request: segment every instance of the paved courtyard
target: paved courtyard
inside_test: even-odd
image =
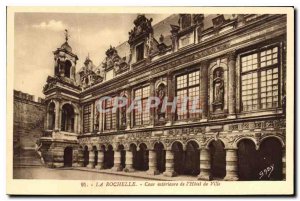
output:
[[[14,179],[41,179],[74,180],[148,180],[150,179],[126,176],[118,175],[103,173],[87,171],[78,170],[70,169],[51,169],[43,167],[22,167],[20,168],[14,168],[13,172],[14,176]]]
[[[44,167],[14,167],[14,179],[47,179],[70,180],[136,180],[134,181],[143,180],[149,180],[172,181],[197,181],[197,177],[195,176],[182,175],[175,177],[166,177],[161,174],[159,175],[149,175],[144,171],[138,171],[126,173],[121,171],[117,172],[108,169],[102,170],[93,169],[85,168],[62,168],[52,169]]]

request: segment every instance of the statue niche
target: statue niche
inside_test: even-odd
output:
[[[120,124],[121,128],[126,128],[126,106],[122,106],[124,107],[121,107],[120,114]]]
[[[157,107],[156,111],[157,115],[157,119],[159,122],[164,121],[165,121],[165,111],[162,111],[163,102],[166,95],[166,86],[164,84],[160,84],[157,89],[156,94],[156,95],[160,100],[160,102],[158,106]]]
[[[214,111],[223,111],[224,105],[224,72],[222,68],[218,68],[214,70],[213,75],[213,105]]]
[[[97,107],[95,113],[95,118],[94,129],[95,131],[99,131],[99,123],[100,113]]]

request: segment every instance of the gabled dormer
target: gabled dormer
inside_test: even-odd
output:
[[[150,55],[153,49],[153,40],[154,42],[153,33],[153,29],[151,24],[152,22],[152,18],[149,19],[144,16],[146,15],[138,15],[136,19],[134,21],[134,27],[129,33],[129,38],[128,42],[130,46],[131,52],[131,60],[133,64],[135,63],[139,63],[146,60]]]
[[[93,70],[95,70],[95,67],[91,59],[87,56],[83,66],[79,72],[80,80],[80,84],[83,89],[87,88],[97,83],[99,83],[103,81],[103,78],[99,72],[99,74]]]
[[[178,49],[194,44],[198,42],[198,36],[202,34],[201,33],[203,28],[203,23],[204,15],[202,14],[180,14],[179,16],[178,25],[171,25],[172,40],[173,46],[173,50],[175,51]]]
[[[122,57],[122,59],[119,55],[118,52],[115,47],[110,46],[110,47],[106,52],[106,57],[102,63],[102,68],[105,74],[105,79],[106,81],[109,80],[118,75],[129,70],[129,66],[126,60],[126,57]]]

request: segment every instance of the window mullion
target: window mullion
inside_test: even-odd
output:
[[[258,52],[258,68],[257,72],[258,90],[257,89],[258,95],[257,95],[258,97],[257,103],[258,105],[258,109],[261,109],[262,108],[261,103],[261,52]]]

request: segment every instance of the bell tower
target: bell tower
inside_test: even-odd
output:
[[[68,41],[70,37],[70,36],[67,29],[65,29],[65,41],[61,46],[61,47],[54,51],[54,73],[55,77],[66,78],[64,79],[70,82],[75,82],[76,64],[78,59],[77,55],[72,52],[72,48],[69,44]]]

